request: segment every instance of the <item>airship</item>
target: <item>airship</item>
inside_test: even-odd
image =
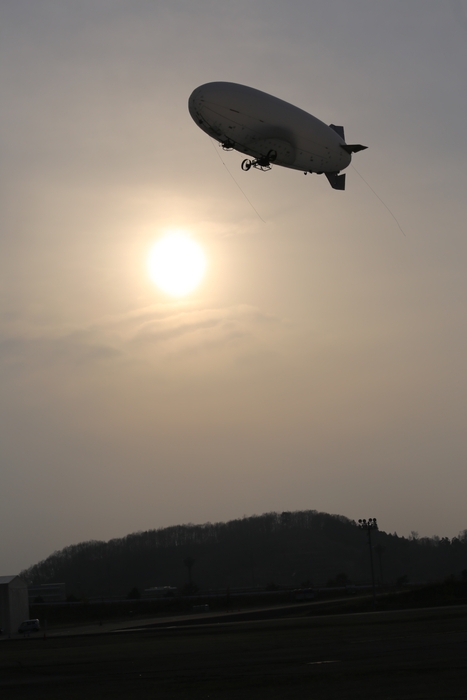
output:
[[[197,87],[190,96],[188,106],[191,117],[204,132],[219,142],[225,151],[235,150],[250,157],[242,161],[241,168],[245,171],[255,168],[264,171],[270,170],[272,164],[308,173],[324,174],[333,188],[339,190],[345,190],[345,174],[340,174],[351,162],[352,154],[368,148],[359,144],[346,144],[343,126],[328,125],[300,108],[264,92],[244,85],[228,82],[211,82]]]

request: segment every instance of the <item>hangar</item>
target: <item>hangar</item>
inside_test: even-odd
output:
[[[28,591],[27,583],[18,576],[0,576],[0,626],[3,630],[3,633],[10,636],[17,633],[20,623],[29,618]]]

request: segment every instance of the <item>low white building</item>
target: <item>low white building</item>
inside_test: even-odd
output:
[[[28,590],[27,583],[18,576],[0,576],[0,626],[3,630],[3,634],[12,635],[17,633],[20,623],[29,618]]]

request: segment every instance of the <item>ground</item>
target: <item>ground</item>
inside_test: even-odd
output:
[[[96,627],[93,633],[54,636],[5,641],[0,644],[0,695],[3,700],[29,698],[80,700],[134,698],[181,699],[215,698],[219,700],[244,700],[261,698],[292,700],[305,698],[339,700],[383,699],[385,700],[467,698],[467,605],[447,608],[321,616],[317,617],[308,612],[301,616],[269,620],[237,621],[174,627],[156,627],[118,632]]]

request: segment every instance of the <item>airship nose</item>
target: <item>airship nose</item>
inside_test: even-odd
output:
[[[199,108],[200,106],[200,100],[202,92],[201,87],[197,87],[191,94],[188,101],[188,106],[189,112],[191,116],[195,122],[199,122],[200,118]]]

